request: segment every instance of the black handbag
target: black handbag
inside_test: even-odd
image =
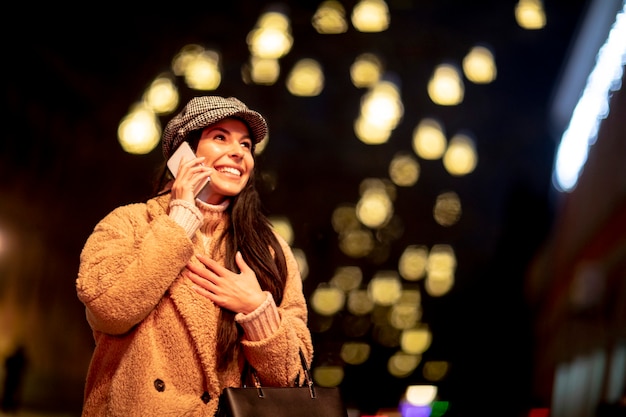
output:
[[[319,387],[314,385],[302,350],[300,350],[300,357],[304,372],[305,381],[303,385],[290,387],[262,387],[259,379],[253,367],[246,363],[248,371],[244,370],[241,380],[245,380],[245,374],[249,371],[255,386],[229,387],[224,389],[221,395],[216,417],[292,417],[296,416],[309,417],[348,417],[347,410],[343,403],[339,387]]]

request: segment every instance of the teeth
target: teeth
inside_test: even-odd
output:
[[[241,176],[241,172],[238,170],[234,168],[228,167],[223,167],[218,169],[219,172],[229,173],[234,175]]]

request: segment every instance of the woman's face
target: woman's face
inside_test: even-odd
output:
[[[220,204],[225,198],[238,195],[246,185],[254,168],[253,143],[247,125],[238,119],[227,118],[203,129],[197,146],[196,155],[206,157],[204,164],[214,169],[209,185],[205,188],[208,192],[205,201],[211,204]]]

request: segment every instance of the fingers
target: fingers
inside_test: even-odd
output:
[[[204,273],[208,271],[207,268],[204,267],[193,263],[192,262],[188,262],[187,267],[190,271],[198,275],[204,274]]]
[[[180,177],[187,182],[194,188],[198,187],[200,184],[204,184],[206,179],[210,179],[213,169],[209,167],[204,165],[205,157],[200,157],[192,160],[186,163],[181,166],[182,173],[181,171]]]
[[[209,299],[217,305],[235,312],[242,312],[247,314],[255,310],[259,305],[265,301],[266,296],[263,292],[254,272],[246,263],[241,253],[237,252],[235,256],[235,261],[241,273],[233,272],[224,267],[208,256],[201,254],[195,254],[196,258],[204,265],[189,262],[184,275],[192,281],[194,290],[201,295]]]
[[[213,169],[203,164],[205,157],[199,157],[188,160],[184,159],[181,163],[176,177],[172,186],[172,194],[173,198],[181,198],[193,202],[196,194],[195,191],[200,185],[205,183],[208,178],[210,179]]]
[[[224,273],[229,271],[218,264],[208,256],[198,254],[196,257],[201,261],[203,265],[199,265],[196,263],[189,262],[186,266],[187,270],[183,274],[195,284],[194,286],[199,293],[210,298],[219,290],[219,285],[218,281],[224,276]]]
[[[207,269],[213,272],[219,276],[224,276],[229,273],[233,272],[222,266],[210,257],[206,255],[200,254],[196,254],[196,258],[203,264],[204,264]]]
[[[204,266],[189,262],[187,265],[187,269],[183,273],[193,284],[193,289],[199,294],[207,298],[220,306],[224,306],[223,297],[224,297],[223,293],[226,288],[222,287],[223,281],[220,279],[223,277],[212,271],[209,265],[220,267],[210,258],[203,255],[195,255],[200,259]]]
[[[195,286],[203,289],[209,292],[213,293],[217,285],[209,278],[204,278],[204,277],[188,271],[184,274],[195,284]]]
[[[198,157],[188,160],[183,158],[181,161],[176,178],[186,177],[188,173],[189,174],[193,174],[201,171],[211,169],[203,164],[206,157]]]
[[[227,269],[223,268],[208,256],[198,254],[196,257],[201,261],[203,265],[199,265],[196,263],[188,262],[186,266],[188,271],[184,274],[196,283],[201,285],[205,282],[210,282],[215,285],[217,280],[224,275],[224,271],[228,271]]]
[[[236,264],[237,264],[239,268],[242,273],[245,273],[251,270],[251,269],[247,264],[244,259],[240,251],[237,251],[235,257]]]
[[[237,251],[235,255],[235,261],[241,273],[236,273],[221,265],[217,262],[208,256],[201,254],[196,254],[196,258],[205,265],[206,269],[211,271],[217,276],[222,277],[234,274],[242,276],[247,275],[251,275],[255,276],[255,274],[245,261],[240,251]],[[196,265],[194,268],[198,268]]]

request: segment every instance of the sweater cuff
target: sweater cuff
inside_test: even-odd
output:
[[[235,317],[235,321],[241,325],[245,333],[247,339],[251,341],[259,341],[267,338],[273,335],[278,329],[280,325],[280,316],[272,294],[266,291],[267,297],[265,301],[255,310],[248,314],[238,313]]]
[[[202,225],[202,214],[196,205],[188,202],[187,200],[177,199],[171,201],[169,205],[170,209],[169,213],[169,217],[182,227],[185,231],[188,237],[192,238],[196,231]]]

